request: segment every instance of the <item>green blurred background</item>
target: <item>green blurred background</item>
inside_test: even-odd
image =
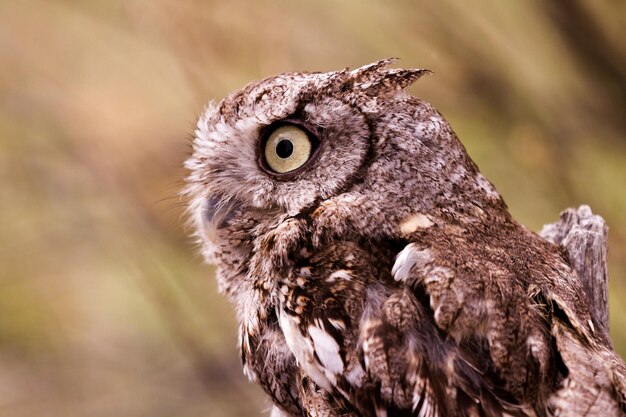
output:
[[[159,0],[99,1],[1,1],[0,7],[0,416],[255,416],[268,407],[259,389],[245,381],[237,358],[234,311],[216,291],[211,268],[203,264],[181,223],[183,204],[177,197],[196,117],[208,99],[218,99],[251,80],[290,70],[334,70],[396,55],[402,66],[430,68],[435,73],[412,86],[412,93],[433,103],[447,117],[475,160],[505,198],[515,216],[533,230],[555,220],[562,209],[588,202],[610,225],[609,249],[611,334],[619,352],[626,354],[626,81],[626,3],[617,1],[524,2],[480,1],[240,1]]]

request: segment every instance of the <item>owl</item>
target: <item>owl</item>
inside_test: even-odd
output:
[[[273,403],[272,416],[380,417],[403,416],[621,416],[626,410],[625,365],[613,350],[606,328],[592,314],[575,273],[560,248],[524,228],[512,218],[502,198],[469,157],[446,120],[430,105],[409,95],[405,89],[428,71],[417,69],[389,69],[390,59],[352,70],[286,73],[250,84],[217,103],[210,103],[198,121],[191,155],[184,165],[189,171],[186,188],[191,222],[207,262],[216,264],[219,288],[235,306],[239,324],[239,346],[245,375],[262,387]]]

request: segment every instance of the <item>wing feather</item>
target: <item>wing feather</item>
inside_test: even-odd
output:
[[[465,416],[502,417],[505,412],[512,416],[527,416],[513,400],[495,388],[494,375],[490,366],[480,367],[491,360],[487,357],[475,357],[470,344],[460,345],[437,326],[432,310],[408,285],[394,282],[389,269],[378,267],[379,258],[354,243],[336,242],[327,251],[296,266],[292,275],[281,284],[279,323],[298,364],[312,383],[326,392],[342,407],[358,415],[375,417],[438,417]]]

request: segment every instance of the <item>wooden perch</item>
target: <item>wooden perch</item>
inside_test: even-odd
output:
[[[598,324],[604,326],[608,333],[609,328],[608,315],[608,280],[606,259],[608,227],[602,217],[593,214],[589,206],[583,205],[576,209],[570,207],[560,214],[560,220],[544,226],[540,233],[543,238],[553,243],[561,245],[565,250],[569,263],[577,273],[587,296],[591,310]]]

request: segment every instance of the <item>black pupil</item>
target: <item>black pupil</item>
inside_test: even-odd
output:
[[[276,148],[276,152],[277,156],[283,159],[285,159],[291,156],[293,152],[293,144],[290,140],[286,139],[282,139],[277,143]]]

